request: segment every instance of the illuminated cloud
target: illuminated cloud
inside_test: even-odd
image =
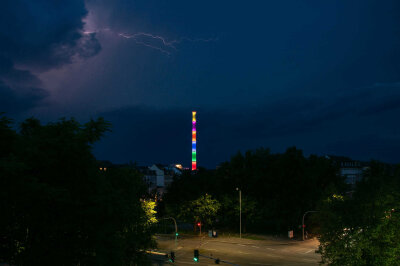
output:
[[[49,94],[40,88],[41,82],[34,73],[38,73],[62,66],[72,62],[76,58],[88,58],[98,53],[101,48],[94,34],[83,34],[84,18],[88,14],[83,0],[55,1],[47,1],[43,0],[35,1],[24,0],[18,1],[8,0],[0,6],[0,89],[2,93],[2,101],[6,101],[10,104],[1,104],[0,111],[15,113],[26,110],[40,103]]]

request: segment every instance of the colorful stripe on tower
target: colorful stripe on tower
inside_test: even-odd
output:
[[[192,171],[193,171],[197,169],[196,152],[196,111],[193,111],[192,114]]]

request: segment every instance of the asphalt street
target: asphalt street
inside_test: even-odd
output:
[[[175,251],[175,262],[169,264],[180,265],[215,265],[215,260],[204,257],[218,258],[221,260],[220,265],[302,265],[318,265],[321,259],[320,255],[314,252],[318,247],[318,242],[316,239],[303,241],[276,239],[255,240],[232,237],[219,237],[217,238],[185,236],[179,238],[176,244],[172,237],[166,236],[158,236],[158,252],[168,253]],[[165,260],[162,256],[154,257],[154,265],[165,265]],[[194,249],[198,249],[201,255],[198,262],[193,262],[193,253]]]

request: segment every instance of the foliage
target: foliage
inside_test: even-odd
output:
[[[242,190],[242,217],[243,231],[283,233],[289,228],[297,228],[305,211],[314,210],[319,202],[328,195],[345,189],[344,181],[338,174],[338,170],[332,161],[324,157],[312,155],[307,158],[303,155],[301,150],[292,147],[282,154],[273,154],[267,149],[260,149],[237,154],[228,162],[222,163],[217,170],[209,170],[201,169],[195,174],[187,172],[173,182],[169,188],[164,201],[166,212],[173,216],[179,214],[182,203],[196,199],[205,193],[212,195],[222,204],[217,216],[218,226],[236,230],[239,222],[239,196],[236,187]]]
[[[19,133],[12,129],[10,120],[3,117],[0,121],[0,208],[1,212],[0,227],[0,261],[18,265],[127,265],[142,260],[142,250],[152,245],[151,234],[146,225],[147,217],[140,201],[141,196],[145,193],[145,187],[138,172],[131,169],[110,169],[101,172],[91,151],[91,144],[100,139],[104,132],[109,130],[109,124],[102,119],[92,120],[83,125],[72,119],[62,119],[54,123],[43,125],[37,120],[33,118],[28,119],[21,124]]]
[[[155,210],[156,208],[156,202],[151,200],[143,200],[142,203],[142,207],[145,211],[146,217],[146,222],[147,226],[151,226],[159,221],[157,219],[156,217],[157,211]]]
[[[399,167],[395,169],[373,161],[370,170],[366,175],[363,181],[358,184],[354,193],[351,197],[331,197],[324,201],[321,207],[321,211],[318,216],[321,225],[320,232],[320,250],[324,263],[331,265],[397,265],[400,258],[400,217],[399,213],[400,207],[400,184]]]
[[[238,229],[239,222],[240,208],[239,201],[239,197],[238,193],[235,193],[231,195],[223,195],[220,200],[221,204],[220,212],[219,213],[224,215],[219,215],[219,224],[228,224],[233,221],[235,222],[233,226],[236,226]],[[247,228],[252,226],[257,218],[257,204],[256,200],[248,196],[242,195],[242,224],[243,222],[242,230],[245,232]]]
[[[192,201],[187,202],[183,204],[180,213],[178,217],[194,223],[199,222],[206,226],[211,226],[213,223],[220,207],[220,203],[215,199],[212,198],[211,195],[206,194]]]

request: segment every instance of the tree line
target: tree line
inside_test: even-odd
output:
[[[319,230],[320,250],[324,263],[331,265],[399,265],[400,257],[400,169],[399,165],[390,165],[375,161],[371,161],[369,169],[365,173],[363,178],[350,193],[340,195],[334,194],[324,199],[318,207],[320,211],[316,217],[316,221],[320,224]]]
[[[347,184],[339,172],[339,164],[326,157],[313,155],[305,157],[300,149],[293,147],[280,154],[273,154],[267,149],[260,149],[237,154],[215,170],[200,169],[197,173],[186,172],[181,176],[175,178],[163,200],[160,211],[179,218],[184,221],[193,223],[203,219],[205,227],[238,232],[239,216],[239,202],[237,188],[242,191],[242,220],[244,232],[278,234],[284,234],[293,229],[300,237],[302,217],[306,211],[316,211],[306,219],[306,230],[314,233],[320,242],[319,252],[322,256],[322,263],[330,265],[397,265],[400,260],[400,166],[371,161],[361,180],[354,187]],[[205,205],[209,205],[208,212],[201,212]]]
[[[11,120],[3,116],[0,121],[0,262],[15,265],[141,265],[147,262],[143,251],[155,245],[152,236],[152,228],[151,224],[155,222],[152,207],[143,200],[146,190],[142,177],[136,170],[128,168],[100,170],[92,153],[92,144],[100,139],[104,133],[110,129],[110,125],[102,119],[92,120],[82,125],[73,119],[63,119],[43,126],[38,119],[29,118],[17,127]]]
[[[188,171],[175,177],[167,192],[157,206],[147,199],[147,189],[142,176],[134,167],[99,169],[97,160],[92,153],[92,145],[110,130],[110,124],[101,118],[82,124],[73,119],[64,119],[43,125],[38,119],[30,118],[16,126],[6,117],[0,116],[0,262],[19,265],[143,265],[147,263],[144,250],[155,247],[153,225],[157,222],[155,208],[159,217],[171,216],[195,225],[198,221],[207,229],[215,228],[219,230],[238,231],[239,217],[239,205],[238,190],[242,191],[242,219],[244,232],[284,234],[293,229],[300,231],[301,217],[306,211],[317,210],[307,221],[307,230],[314,232],[320,241],[319,251],[323,262],[332,265],[397,265],[400,258],[400,167],[372,161],[362,180],[354,188],[347,186],[338,171],[340,166],[328,158],[314,155],[304,156],[301,150],[294,147],[289,148],[283,153],[273,153],[266,148],[237,154],[214,170],[200,169],[195,173]]]
[[[191,221],[185,210],[186,203],[197,199],[207,193],[216,199],[220,204],[212,225],[227,229],[237,229],[239,220],[239,198],[237,189],[242,191],[242,211],[243,231],[248,232],[277,233],[287,233],[288,229],[296,229],[301,223],[301,218],[304,212],[315,209],[319,201],[331,194],[344,191],[346,186],[342,177],[338,176],[338,168],[329,158],[313,155],[305,157],[300,149],[292,147],[281,154],[275,154],[266,149],[260,149],[253,151],[249,151],[244,154],[239,153],[233,156],[229,162],[225,162],[215,170],[200,169],[196,174],[186,172],[181,177],[177,177],[168,189],[168,193],[164,196],[165,211],[172,215],[184,218],[185,221]]]

